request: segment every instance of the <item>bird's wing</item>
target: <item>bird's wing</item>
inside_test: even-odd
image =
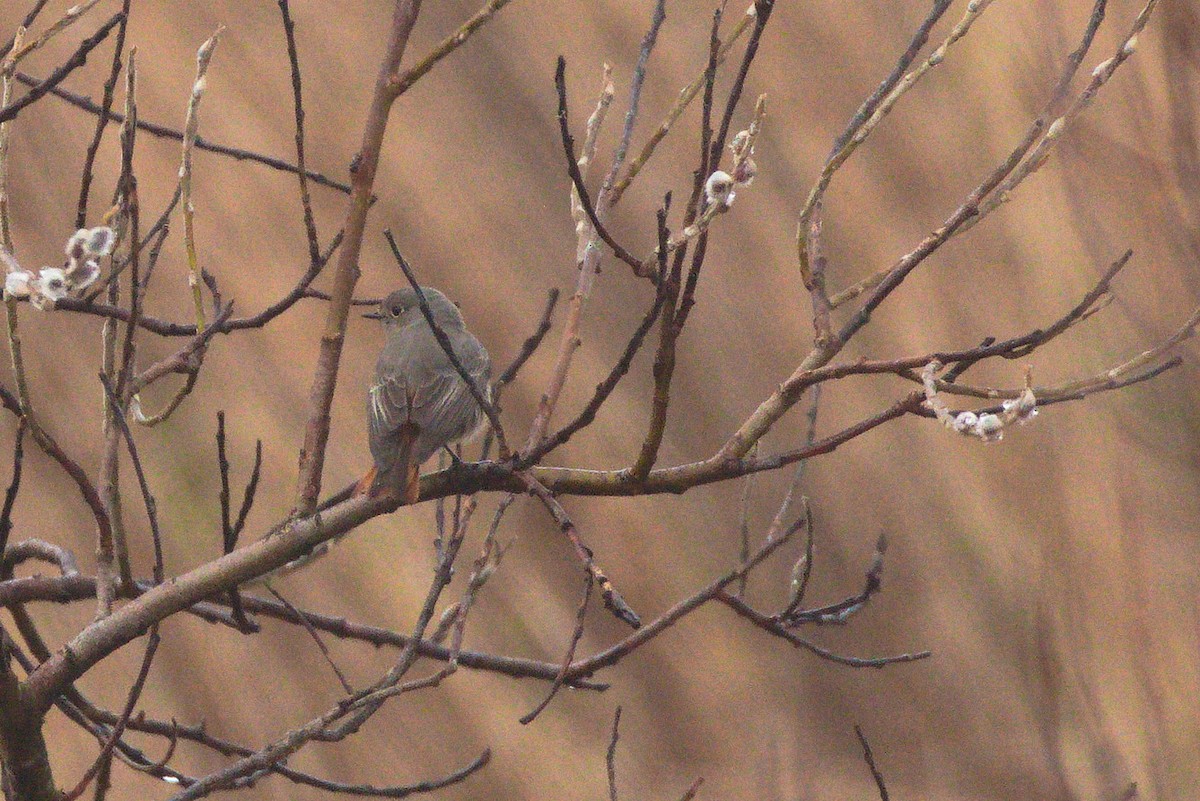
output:
[[[422,463],[442,446],[460,439],[474,430],[478,425],[482,412],[470,390],[457,372],[451,368],[430,377],[414,398],[411,419],[420,427],[413,458]],[[486,382],[477,382],[482,384],[481,389],[486,393]]]
[[[482,412],[467,386],[444,354],[439,349],[434,357],[419,365],[408,357],[417,350],[406,336],[395,341],[388,369],[379,371],[369,394],[369,420],[372,448],[378,464],[390,454],[403,430],[415,427],[418,431],[412,457],[415,463],[421,464],[442,446],[461,438],[476,428]],[[486,351],[473,337],[456,351],[462,364],[482,392],[487,393],[491,362]],[[433,337],[427,329],[412,332],[414,336]]]

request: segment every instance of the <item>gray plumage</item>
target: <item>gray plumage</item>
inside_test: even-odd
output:
[[[477,431],[486,416],[434,335],[420,307],[415,290],[406,287],[387,295],[375,316],[382,321],[387,339],[377,361],[375,379],[368,396],[369,443],[378,475],[374,486],[403,486],[413,472],[442,447],[469,437]],[[459,361],[485,396],[489,392],[490,360],[487,351],[466,328],[459,309],[436,288],[421,287],[437,327],[446,334]]]

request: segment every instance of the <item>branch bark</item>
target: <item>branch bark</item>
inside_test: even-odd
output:
[[[295,510],[301,514],[310,514],[316,507],[330,425],[330,408],[334,395],[353,291],[360,274],[358,262],[380,154],[392,105],[404,89],[397,72],[410,35],[420,11],[420,0],[398,0],[394,7],[391,31],[364,128],[361,146],[351,166],[352,188],[344,226],[345,236],[337,261],[331,294],[308,406],[308,420],[301,452]]]

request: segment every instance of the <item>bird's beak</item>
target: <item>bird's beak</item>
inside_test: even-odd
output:
[[[383,316],[378,310],[370,312],[364,313],[361,316],[364,318],[378,320],[383,318]]]

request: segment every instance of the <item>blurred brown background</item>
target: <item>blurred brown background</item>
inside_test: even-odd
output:
[[[614,708],[623,705],[618,784],[625,798],[675,798],[699,775],[702,800],[875,798],[852,728],[862,724],[896,799],[1115,799],[1133,781],[1143,799],[1190,799],[1200,783],[1200,649],[1196,345],[1185,345],[1186,365],[1151,384],[1054,407],[995,447],[951,436],[928,420],[901,419],[809,465],[804,484],[818,518],[814,603],[856,593],[878,534],[890,538],[884,592],[848,627],[809,634],[842,654],[877,655],[932,648],[932,660],[868,672],[830,665],[749,628],[723,608],[704,609],[604,675],[607,693],[563,693],[531,727],[517,722],[546,688],[463,670],[442,688],[392,704],[349,744],[311,747],[290,764],[341,780],[402,783],[439,775],[491,745],[495,758],[487,770],[439,798],[605,798],[604,753]],[[1128,62],[1041,172],[999,213],[921,267],[844,356],[896,357],[1021,333],[1061,315],[1124,248],[1136,250],[1112,307],[1032,358],[1039,384],[1094,374],[1168,336],[1197,303],[1200,53],[1194,5],[1165,2]],[[553,58],[565,53],[577,129],[589,111],[604,60],[614,64],[619,93],[600,153],[612,147],[650,3],[517,2],[395,105],[365,249],[359,295],[376,297],[401,282],[379,230],[391,226],[423,279],[448,291],[501,365],[519,349],[551,286],[574,286],[574,238],[554,117]],[[770,95],[756,181],[718,223],[693,323],[684,338],[663,464],[703,458],[788,374],[808,346],[812,328],[793,257],[795,216],[832,141],[862,99],[892,67],[928,3],[779,3],[746,90]],[[826,240],[834,288],[890,263],[942,220],[1012,145],[1041,105],[1088,15],[1089,2],[998,3],[838,175],[826,205]],[[180,573],[220,551],[214,437],[216,409],[227,411],[236,481],[247,476],[255,437],[265,441],[265,479],[245,537],[257,537],[289,508],[323,304],[309,301],[265,330],[218,339],[196,393],[166,426],[136,432],[164,518],[168,571]],[[198,45],[220,24],[227,26],[210,73],[200,132],[209,139],[292,159],[292,113],[283,35],[274,2],[134,3],[142,119],[181,125]],[[329,706],[340,689],[305,633],[269,622],[252,638],[179,617],[170,622],[142,704],[152,716],[207,723],[210,732],[258,746]],[[736,561],[739,482],[671,497],[566,500],[589,542],[635,608],[649,619]],[[200,259],[247,314],[290,288],[307,258],[293,177],[200,152],[195,166]],[[305,84],[310,167],[342,179],[354,152],[390,9],[387,2],[294,2]],[[523,500],[504,525],[516,542],[469,624],[467,646],[557,661],[568,641],[579,587],[575,559],[541,509]],[[318,566],[279,585],[296,605],[407,631],[429,581],[433,511],[428,505],[372,521]],[[54,263],[72,226],[80,165],[94,119],[51,98],[19,117],[11,148],[11,195],[17,256],[30,267]],[[21,311],[35,400],[53,432],[94,472],[99,462],[98,318]],[[590,394],[649,301],[645,286],[611,263],[597,282],[561,420]],[[94,570],[90,516],[61,472],[30,444],[13,538],[40,537],[67,544]],[[673,0],[652,61],[635,147],[704,64],[710,4]],[[367,467],[362,398],[381,332],[355,320],[339,383],[325,487],[341,488]],[[551,461],[612,468],[632,459],[647,416],[650,360],[643,353],[598,422]],[[618,209],[612,228],[638,251],[653,245],[653,208],[667,188],[683,197],[695,148],[693,111]],[[829,433],[909,391],[896,379],[847,381],[826,390],[819,429]],[[142,208],[157,212],[173,188],[179,145],[139,135]],[[71,785],[95,755],[95,744],[53,711],[48,729],[58,782]],[[152,314],[188,319],[182,242],[171,238],[151,302]],[[524,431],[549,371],[556,334],[505,397],[510,431]],[[472,0],[427,4],[408,53],[410,63],[477,8]],[[126,648],[81,684],[108,707],[118,707],[141,648]],[[358,686],[372,680],[395,656],[331,640],[334,657]],[[91,604],[33,609],[56,646],[91,618]],[[1140,6],[1116,1],[1081,76],[1109,54]],[[118,3],[103,2],[89,21],[23,68],[44,75]],[[751,524],[763,530],[787,480],[771,474],[753,482]],[[765,607],[783,596],[790,553],[751,581],[751,596]],[[110,130],[92,197],[96,217],[106,208],[118,162]],[[343,196],[314,187],[319,229],[326,242],[343,220]],[[167,788],[120,768],[114,799],[164,797]],[[104,48],[67,86],[98,98],[110,51]],[[582,655],[622,637],[620,625],[594,609]],[[325,795],[270,778],[242,797],[303,800]],[[149,572],[145,518],[131,495],[128,514],[142,572]],[[193,774],[220,766],[211,755],[181,744],[179,766]],[[976,381],[1018,385],[1020,364],[982,366]],[[795,444],[803,423],[796,414],[768,438],[773,449]],[[9,0],[0,9],[0,34],[9,35],[27,5]],[[14,424],[4,422],[0,453],[9,453]],[[144,339],[143,363],[167,348]],[[934,40],[963,13],[956,3]]]

